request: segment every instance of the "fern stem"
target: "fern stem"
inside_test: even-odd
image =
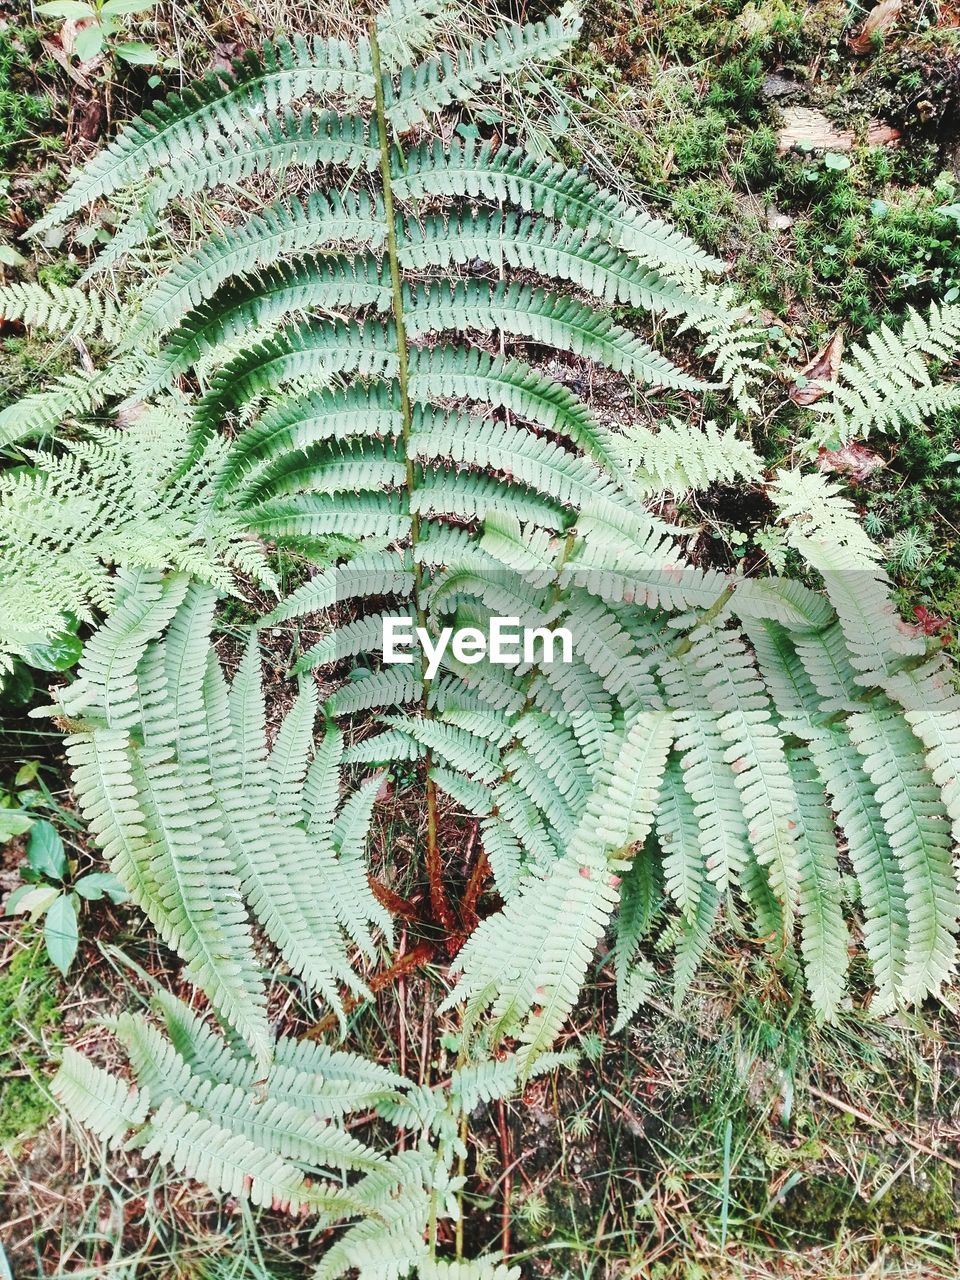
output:
[[[455,1259],[460,1262],[463,1258],[464,1242],[464,1189],[462,1185],[457,1192],[457,1200],[459,1212],[455,1226]],[[457,1159],[457,1177],[463,1179],[466,1171],[466,1152],[469,1133],[469,1116],[465,1113],[460,1116],[459,1131],[459,1138],[461,1146]]]
[[[691,638],[694,631],[703,626],[709,625],[722,611],[733,595],[735,590],[735,583],[730,583],[704,612],[699,615],[696,621],[686,634],[668,651],[669,657],[674,658],[682,656],[690,650],[694,642]]]
[[[398,382],[401,404],[401,429],[407,497],[410,505],[416,481],[415,469],[410,450],[413,415],[409,392],[408,347],[403,308],[402,282],[399,262],[392,183],[390,148],[376,20],[371,20],[368,27],[375,92],[375,111],[377,123],[388,254],[398,359]],[[455,923],[443,882],[437,830],[437,796],[432,774],[432,754],[428,751],[424,760],[427,831],[425,862],[432,913],[450,941]],[[419,512],[411,511],[410,550],[417,626],[426,628],[426,617],[422,602],[423,574],[416,553],[420,532]],[[422,694],[422,712],[425,718],[433,717],[429,702],[430,682],[426,674],[427,660],[421,648],[420,658]]]
[[[387,245],[391,284],[393,317],[395,322],[398,360],[398,382],[400,394],[406,488],[409,501],[415,487],[415,470],[409,447],[412,428],[412,407],[409,394],[408,347],[403,308],[402,287],[397,244],[395,208],[393,197],[389,142],[379,48],[375,21],[371,21],[368,28],[375,85],[375,104],[379,141],[381,178],[383,190]],[[425,626],[425,615],[422,605],[422,567],[416,562],[415,551],[419,540],[420,526],[419,512],[411,512],[411,548],[415,606],[418,625]],[[421,663],[424,685],[424,704],[426,708],[429,683],[425,677],[426,657],[421,653]]]
[[[564,542],[553,565],[554,574],[548,597],[547,612],[559,601],[561,592],[561,578],[563,570],[576,545],[577,532],[575,525],[568,529]],[[519,719],[534,707],[535,701],[533,694],[533,686],[540,668],[539,664],[531,666],[524,679],[522,687],[525,697],[523,705],[517,717]],[[518,743],[515,737],[511,745],[514,746]]]

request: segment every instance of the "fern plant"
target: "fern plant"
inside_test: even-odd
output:
[[[154,989],[152,1018],[138,1012],[122,1014],[108,1026],[128,1058],[135,1083],[124,1080],[68,1047],[52,1084],[54,1094],[73,1116],[104,1143],[162,1160],[180,1175],[202,1181],[213,1190],[291,1214],[310,1212],[322,1226],[351,1223],[323,1256],[314,1280],[333,1280],[354,1269],[362,1276],[401,1277],[415,1268],[420,1280],[517,1280],[519,1271],[499,1265],[496,1256],[448,1263],[434,1257],[425,1238],[439,1220],[458,1216],[456,1158],[463,1150],[459,1134],[460,1119],[483,1103],[505,1096],[517,1086],[518,1064],[511,1058],[455,1067],[446,1089],[426,1088],[352,1053],[282,1037],[276,1041],[272,1063],[265,1077],[255,1058],[167,991]],[[372,1110],[388,1125],[414,1135],[413,1148],[392,1155],[368,1146],[347,1130],[349,1120]],[[541,1071],[573,1060],[552,1054],[540,1064]]]
[[[190,425],[171,483],[189,485],[200,467],[210,508],[258,543],[302,551],[335,536],[342,552],[265,613],[240,655],[214,640],[216,589],[173,559],[120,574],[110,616],[87,643],[78,680],[58,694],[79,801],[113,869],[269,1080],[289,1048],[271,1043],[253,919],[303,984],[342,1013],[343,991],[364,994],[354,961],[390,943],[390,919],[367,876],[366,833],[384,774],[414,780],[412,802],[426,814],[421,864],[431,930],[458,977],[446,1004],[463,1009],[465,1051],[480,1059],[510,1037],[512,1082],[543,1066],[609,930],[622,1026],[641,1003],[651,974],[646,939],[673,953],[678,1000],[692,981],[724,906],[744,911],[786,975],[804,983],[819,1017],[834,1017],[848,990],[851,916],[860,924],[880,1010],[935,994],[954,971],[960,899],[952,857],[959,822],[960,705],[945,658],[899,624],[875,550],[845,502],[822,477],[783,470],[769,484],[787,543],[822,585],[717,573],[684,554],[691,531],[652,514],[650,496],[761,471],[748,443],[677,419],[720,369],[741,404],[750,399],[751,324],[705,276],[718,265],[689,241],[573,172],[505,146],[424,136],[432,115],[531,59],[554,57],[577,32],[570,15],[507,31],[448,56],[401,67],[405,11],[394,7],[356,48],[319,40],[277,46],[137,121],[80,175],[45,227],[147,178],[147,206],[122,229],[108,258],[115,267],[170,202],[300,159],[326,181],[307,197],[282,199],[208,240],[132,290],[120,350],[128,406],[149,397],[189,396]],[[237,1179],[189,1144],[248,1113],[244,1101],[201,1117],[197,1092],[123,1102],[119,1090],[71,1059],[60,1084],[64,1100],[108,1137],[147,1126],[149,1149],[224,1189]],[[525,657],[514,670],[445,653],[434,671],[424,646],[408,666],[382,663],[384,617],[402,614],[429,635],[511,616],[532,629],[565,626],[572,640],[569,662]],[[255,633],[286,635],[300,694],[267,752]],[[575,388],[582,367],[675,415],[667,427],[623,431]],[[438,1122],[418,1092],[396,1102],[395,1117],[416,1115],[430,1140],[431,1195],[448,1193],[455,1087]],[[458,901],[438,832],[447,805],[476,818],[483,850]],[[352,1240],[378,1239],[408,1212],[391,1169],[370,1173]],[[701,329],[702,351],[673,361],[622,322],[621,303]],[[290,1170],[265,1162],[260,1194],[309,1203]],[[503,905],[477,924],[479,895],[490,877]],[[307,94],[340,98],[323,116],[293,108]],[[327,688],[324,735],[315,739],[316,670]],[[319,1274],[337,1275],[354,1257],[335,1246]],[[248,1132],[226,1147],[250,1157]]]

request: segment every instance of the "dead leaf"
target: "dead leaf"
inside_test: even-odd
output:
[[[239,47],[237,41],[225,41],[214,44],[214,55],[209,68],[214,71],[221,70],[230,73],[234,71],[233,62],[238,53]]]
[[[76,55],[80,68],[89,69],[103,63],[104,58],[102,53],[98,53],[93,57],[85,59],[81,57],[77,50],[77,37],[82,33],[97,25],[97,18],[66,19],[60,31],[60,43],[64,53],[69,57]]]
[[[50,39],[42,39],[41,44],[46,54],[56,62],[72,80],[86,90],[91,90],[91,81],[83,73],[80,68],[73,63],[58,40]]]
[[[836,380],[843,352],[844,343],[842,330],[838,329],[829,340],[814,356],[800,372],[800,376],[804,379],[803,383],[794,385],[789,392],[789,397],[797,406],[807,407],[817,402],[826,392],[830,383]]]
[[[93,98],[79,110],[77,118],[77,128],[80,135],[86,141],[96,141],[101,135],[105,121],[105,112],[103,104],[98,98]]]
[[[902,0],[882,0],[869,14],[858,32],[848,38],[848,45],[857,54],[865,54],[873,50],[876,37],[886,36],[896,25],[902,6]]]
[[[857,443],[849,443],[836,450],[821,449],[818,454],[816,465],[821,472],[841,474],[858,483],[862,483],[876,470],[885,465],[884,458]]]

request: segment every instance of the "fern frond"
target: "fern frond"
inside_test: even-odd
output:
[[[164,1099],[134,1142],[145,1160],[157,1158],[183,1175],[202,1182],[213,1190],[295,1215],[303,1209],[332,1211],[341,1216],[362,1213],[363,1207],[354,1194],[330,1184],[308,1182],[304,1173],[293,1164],[260,1147],[242,1134],[234,1133],[175,1099]]]
[[[187,199],[223,185],[235,185],[252,176],[263,173],[284,173],[295,166],[315,168],[335,165],[371,171],[376,165],[379,153],[369,122],[360,116],[302,108],[295,111],[288,107],[280,114],[270,114],[264,119],[248,117],[241,131],[224,134],[214,130],[192,145],[189,164],[163,168],[153,177],[135,212],[118,228],[109,244],[99,253],[83,277],[85,282],[117,265],[147,239],[165,209],[178,197]]]
[[[905,1000],[912,1002],[939,991],[941,984],[951,976],[956,962],[956,932],[960,909],[960,896],[952,863],[949,822],[935,785],[924,767],[922,748],[901,716],[891,709],[854,713],[848,717],[849,734],[864,760],[864,769],[874,784],[888,840],[903,870],[908,932],[908,946],[899,988]]]
[[[906,668],[882,682],[884,691],[903,708],[905,717],[915,735],[926,747],[926,763],[935,782],[941,791],[941,799],[952,820],[954,841],[960,845],[960,769],[956,766],[960,756],[960,699],[952,669],[941,655],[937,655],[918,668]]]
[[[272,392],[291,380],[320,373],[325,381],[346,371],[373,378],[394,377],[397,371],[396,338],[392,325],[378,325],[368,320],[362,326],[355,323],[317,321],[288,329],[243,351],[219,370],[207,392],[199,402],[194,416],[195,427],[184,468],[199,457],[226,414],[239,408],[252,398]]]
[[[721,574],[713,570],[703,570],[687,561],[670,537],[668,529],[640,508],[601,500],[583,503],[577,523],[580,538],[568,564],[574,582],[610,604],[626,603],[677,610],[694,607],[709,608],[729,592],[729,586]]]
[[[616,485],[588,461],[536,436],[531,432],[467,415],[418,409],[413,421],[410,456],[427,463],[449,462],[504,473],[513,481],[529,486],[565,505],[577,507],[588,498],[603,498],[616,494]]]
[[[428,1249],[424,1238],[430,1213],[430,1198],[426,1189],[430,1181],[430,1171],[426,1157],[418,1152],[406,1152],[393,1157],[388,1168],[369,1174],[357,1187],[375,1214],[351,1227],[327,1250],[311,1280],[336,1280],[354,1267],[361,1276],[386,1280],[399,1280],[427,1257]]]
[[[283,541],[294,539],[300,540],[326,534],[334,534],[349,538],[368,537],[393,541],[409,535],[410,516],[402,511],[399,495],[390,493],[333,494],[304,495],[267,501],[250,508],[247,518],[247,528],[264,536]]]
[[[700,353],[706,357],[713,357],[713,372],[729,390],[740,412],[750,415],[759,412],[759,405],[753,393],[758,376],[768,373],[768,366],[758,357],[767,343],[767,330],[757,321],[754,304],[740,305],[734,288],[707,283],[702,287],[703,304],[700,310],[687,317],[679,328],[679,332],[695,327],[706,337]]]
[[[320,1171],[356,1169],[374,1169],[384,1164],[384,1158],[340,1128],[282,1100],[257,1096],[252,1082],[214,1081],[195,1075],[173,1044],[139,1014],[121,1013],[112,1030],[124,1047],[140,1088],[146,1088],[154,1105],[165,1099],[181,1100],[200,1115],[282,1159]]]
[[[680,753],[682,786],[690,796],[698,829],[698,842],[706,873],[721,894],[736,883],[747,858],[747,827],[736,777],[727,754],[727,741],[721,732],[718,713],[706,690],[702,668],[698,671],[688,658],[674,657],[658,668],[677,727],[676,751]]]
[[[770,703],[749,651],[741,640],[731,634],[704,629],[695,637],[690,651],[694,672],[699,674],[710,707],[716,716],[717,733],[726,746],[722,756],[733,772],[735,786],[739,792],[749,842],[759,862],[769,873],[771,886],[784,911],[786,926],[789,930],[798,890],[800,872],[794,836],[796,803],[781,736],[773,720]]]
[[[947,812],[925,764],[923,748],[902,716],[880,695],[861,700],[838,625],[817,637],[797,641],[797,651],[826,712],[845,711],[845,725],[862,769],[872,784],[871,803],[883,823],[884,843],[891,850],[896,871],[891,875],[883,858],[877,858],[864,869],[875,901],[880,898],[879,922],[890,920],[878,940],[877,952],[893,994],[912,1001],[937,990],[954,965],[956,943],[953,936],[960,899],[950,857],[950,832]]]
[[[299,587],[262,619],[259,625],[265,627],[330,608],[335,604],[371,596],[409,594],[414,582],[407,555],[390,550],[381,552],[362,553],[347,563],[321,571]]]
[[[894,664],[906,657],[921,657],[925,654],[924,642],[901,624],[888,588],[886,575],[876,562],[883,553],[868,537],[853,510],[851,501],[840,494],[838,487],[819,475],[780,471],[772,494],[784,520],[788,520],[787,539],[823,577],[831,604],[837,611],[848,646],[849,657],[865,685],[884,677]]]
[[[673,1005],[675,1010],[679,1009],[703,959],[710,942],[720,903],[716,888],[710,881],[704,881],[695,916],[685,916],[680,919],[675,940]],[[778,920],[778,932],[783,924]]]
[[[253,279],[243,276],[218,289],[209,300],[186,315],[171,336],[135,392],[145,398],[173,380],[207,354],[241,334],[269,325],[296,312],[306,315],[315,310],[330,312],[369,306],[384,312],[390,303],[389,285],[374,260],[309,256],[287,263],[281,263],[258,272]]]
[[[495,1031],[513,1030],[526,1017],[520,1037],[526,1047],[520,1056],[522,1073],[548,1048],[577,997],[589,959],[617,899],[617,873],[631,846],[642,841],[650,829],[672,732],[669,720],[664,715],[639,716],[602,784],[593,793],[565,857],[544,877],[536,876],[496,915],[481,923],[456,960],[462,975],[447,1004],[466,1000],[468,1025],[489,1004]]]
[[[614,964],[617,986],[617,1017],[613,1029],[616,1034],[627,1025],[646,998],[655,976],[652,963],[637,954],[638,945],[647,932],[656,912],[661,895],[656,860],[648,844],[637,850],[622,878],[619,909],[616,918],[616,939],[614,947]]]
[[[233,73],[211,73],[188,90],[155,105],[127,127],[81,171],[66,193],[32,229],[34,236],[58,225],[95,200],[106,198],[142,179],[146,171],[189,168],[197,138],[242,134],[249,122],[255,127],[264,111],[275,112],[305,94],[329,95],[339,93],[349,99],[370,101],[375,95],[368,46],[361,44],[356,50],[342,40],[296,37],[292,42],[265,43],[258,55],[252,52],[234,63]]]
[[[67,333],[73,336],[99,335],[110,344],[117,343],[124,334],[128,321],[123,311],[112,298],[71,286],[27,282],[0,286],[0,316],[7,321],[19,321],[31,328],[41,328],[53,333]]]
[[[807,987],[817,1016],[824,1020],[833,1017],[844,993],[848,953],[848,935],[842,912],[840,883],[833,825],[822,801],[822,782],[811,755],[801,750],[791,749],[787,755],[797,801],[797,839],[801,866],[799,896],[802,925],[801,946]]]
[[[704,867],[699,854],[697,817],[693,803],[683,784],[683,776],[677,760],[670,760],[667,764],[657,805],[655,824],[656,838],[661,850],[665,890],[685,918],[695,920],[702,890]]]
[[[73,1118],[90,1129],[104,1141],[120,1143],[131,1129],[144,1123],[149,1104],[149,1094],[97,1067],[81,1054],[66,1045],[61,1065],[51,1083],[51,1091]]]
[[[412,337],[443,330],[477,330],[501,332],[580,355],[649,385],[702,391],[705,384],[685,373],[605,314],[572,299],[524,285],[503,283],[492,286],[470,281],[450,286],[433,285],[406,295],[404,308],[407,327]]]
[[[215,483],[217,490],[224,492],[237,488],[242,492],[253,479],[290,453],[303,450],[322,441],[360,436],[395,438],[401,434],[402,426],[399,400],[391,386],[375,382],[364,386],[325,389],[300,395],[278,397],[233,443]]]
[[[701,430],[672,418],[667,422],[662,422],[655,433],[636,427],[626,432],[625,453],[635,480],[645,494],[678,493],[708,488],[712,485],[740,480],[755,481],[762,475],[763,463],[749,443],[737,437],[735,428],[731,427],[722,432],[713,421],[707,421]]]
[[[311,682],[303,682],[293,706],[284,719],[275,737],[267,763],[267,770],[273,810],[281,822],[291,824],[299,821],[302,805],[301,797],[313,741],[313,726],[318,708],[317,691]]]
[[[566,387],[519,360],[490,355],[478,349],[440,345],[412,352],[409,388],[411,397],[417,404],[430,405],[440,397],[470,400],[509,410],[551,432],[564,436],[604,467],[615,469],[618,455],[609,430],[594,418],[583,404]]]
[[[66,419],[81,417],[96,410],[112,397],[125,394],[139,375],[141,361],[136,355],[119,358],[106,368],[92,373],[69,373],[56,378],[50,389],[31,394],[0,410],[0,449],[20,441],[39,436],[58,427]]]
[[[212,593],[192,587],[169,627],[161,660],[146,667],[142,699],[170,699],[170,719],[159,724],[140,756],[141,773],[138,779],[146,827],[156,845],[152,865],[169,926],[163,936],[187,959],[189,976],[208,994],[215,1007],[242,1033],[259,1059],[268,1059],[270,1042],[263,991],[233,859],[221,835],[206,758],[203,682],[207,667],[207,644],[213,605]]]
[[[453,1261],[424,1259],[420,1264],[418,1270],[419,1280],[520,1280],[520,1268],[508,1266],[499,1262],[499,1258],[479,1258],[467,1261]]]
[[[205,686],[211,773],[220,811],[222,832],[235,860],[244,898],[287,963],[313,990],[322,992],[336,1013],[343,1011],[337,983],[360,995],[367,990],[351,969],[329,893],[304,897],[299,886],[309,880],[323,881],[328,870],[298,824],[301,814],[301,787],[309,742],[303,730],[310,730],[316,703],[310,695],[302,695],[298,710],[285,719],[269,758],[265,757],[259,656],[252,640],[229,695],[238,719],[247,727],[242,737],[230,723],[230,708],[219,665],[211,656]],[[371,946],[365,925],[352,934],[357,945]]]
[[[724,264],[695,245],[690,239],[646,213],[626,206],[618,197],[597,187],[588,177],[546,160],[533,159],[523,148],[494,147],[492,143],[471,138],[464,141],[456,139],[446,148],[438,141],[424,143],[405,152],[395,165],[392,177],[395,192],[400,198],[415,200],[441,196],[464,196],[517,205],[526,212],[540,213],[602,239],[656,270],[666,268],[681,271],[718,271]]]
[[[929,363],[954,361],[960,348],[960,305],[933,303],[926,317],[909,307],[902,330],[898,335],[885,325],[849,350],[828,398],[816,406],[823,415],[825,432],[844,441],[869,434],[871,430],[889,432],[920,423],[937,413],[960,405],[960,385],[935,381]]]
[[[348,194],[314,192],[304,201],[285,199],[270,205],[244,223],[204,243],[195,253],[184,258],[145,298],[140,312],[127,334],[126,344],[140,346],[177,325],[191,310],[209,301],[227,280],[273,265],[283,258],[314,252],[325,246],[351,243],[376,246],[382,243],[386,233],[383,210],[364,193]]]
[[[479,259],[501,269],[509,267],[529,269],[549,278],[567,280],[611,305],[619,302],[670,317],[700,314],[704,304],[696,291],[667,276],[663,276],[624,255],[613,246],[589,235],[583,228],[505,212],[486,212],[478,214],[459,214],[447,220],[434,216],[421,221],[409,218],[402,223],[398,252],[402,266],[418,271],[469,265]]]
[[[573,10],[565,8],[559,17],[550,16],[544,21],[513,27],[501,27],[494,35],[460,49],[455,62],[448,54],[427,61],[414,68],[402,68],[397,91],[390,86],[385,113],[395,131],[401,134],[453,103],[470,99],[487,83],[517,74],[532,64],[553,60],[576,40],[581,21]]]

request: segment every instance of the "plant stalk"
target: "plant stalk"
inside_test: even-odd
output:
[[[413,415],[409,392],[409,370],[408,347],[404,318],[402,284],[397,244],[395,207],[393,199],[390,148],[376,20],[372,20],[368,26],[375,91],[375,108],[379,140],[381,178],[383,193],[388,255],[398,359],[398,382],[401,405],[401,436],[403,445],[406,487],[409,506],[416,483],[415,467],[410,454]],[[432,777],[432,755],[428,749],[425,756],[425,789],[427,828],[425,863],[432,913],[449,939],[454,932],[455,922],[443,882],[438,840],[436,787]],[[411,510],[410,552],[414,586],[414,604],[418,627],[426,629],[426,615],[423,606],[423,572],[416,556],[421,524],[419,513]],[[431,719],[432,713],[429,703],[430,682],[426,674],[427,659],[421,648],[420,661],[422,691],[422,715]]]

